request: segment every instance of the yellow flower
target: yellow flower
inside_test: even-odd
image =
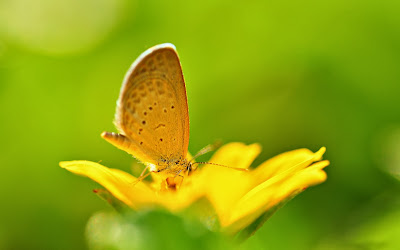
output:
[[[100,184],[116,198],[135,210],[156,206],[161,206],[172,212],[182,211],[198,201],[205,198],[212,206],[220,225],[221,230],[232,234],[236,233],[252,224],[266,212],[271,211],[284,201],[292,197],[310,186],[318,184],[326,180],[326,174],[322,169],[330,163],[326,160],[321,160],[326,148],[322,147],[318,152],[314,153],[307,149],[299,149],[281,154],[263,163],[254,169],[247,172],[211,165],[206,165],[199,168],[189,176],[185,176],[179,187],[175,190],[168,189],[165,180],[161,179],[158,174],[153,174],[153,182],[143,181],[136,183],[136,177],[117,169],[108,168],[94,162],[84,161],[75,161],[61,162],[60,166],[74,173],[88,177]],[[247,169],[260,152],[259,144],[246,145],[239,143],[230,143],[220,148],[211,158],[210,162],[237,168]]]

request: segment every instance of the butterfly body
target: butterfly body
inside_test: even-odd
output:
[[[175,47],[171,44],[162,44],[153,47],[144,52],[131,66],[124,79],[117,104],[117,108],[114,123],[120,133],[104,132],[101,136],[115,146],[129,153],[149,167],[152,172],[161,172],[170,176],[176,176],[183,172],[191,170],[191,163],[186,160],[189,140],[189,121],[186,89],[180,62]]]

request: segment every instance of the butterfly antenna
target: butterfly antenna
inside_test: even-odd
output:
[[[207,153],[215,150],[219,148],[222,144],[222,142],[220,141],[216,141],[215,143],[211,144],[208,145],[203,148],[194,156],[192,158],[190,161],[191,162],[197,158],[198,157]]]
[[[219,164],[208,162],[194,162],[196,163],[192,163],[192,165],[197,164],[201,164],[214,165],[223,167],[231,169],[245,172],[249,172],[249,169],[240,168],[230,167],[225,165]]]

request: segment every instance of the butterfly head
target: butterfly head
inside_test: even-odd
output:
[[[181,159],[173,160],[161,159],[158,165],[159,166],[150,167],[150,171],[156,173],[161,173],[163,174],[171,177],[182,176],[185,174],[189,174],[193,171],[193,167],[192,162],[189,161],[183,158],[179,158]]]

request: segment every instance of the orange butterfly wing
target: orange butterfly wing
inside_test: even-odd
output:
[[[189,120],[186,90],[180,62],[175,47],[171,44],[162,44],[153,47],[144,52],[133,64],[125,76],[118,101],[115,122],[120,134],[105,132],[101,135],[108,141],[119,148],[126,151],[144,163],[152,163],[158,165],[162,162],[171,162],[185,158],[187,153],[189,140]]]

